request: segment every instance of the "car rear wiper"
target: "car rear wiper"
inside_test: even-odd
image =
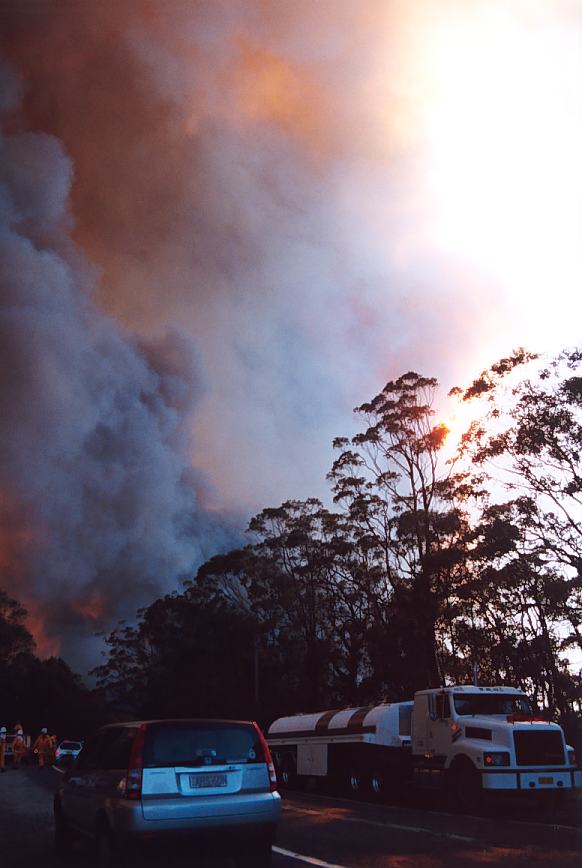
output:
[[[197,757],[193,759],[191,758],[185,759],[181,758],[163,761],[147,762],[144,764],[144,768],[163,768],[186,767],[199,768],[210,767],[216,765],[223,765],[230,761],[223,758],[213,757],[210,763],[205,757]]]

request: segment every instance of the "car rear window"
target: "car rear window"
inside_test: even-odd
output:
[[[59,746],[63,750],[80,750],[81,746],[79,743],[75,742],[64,742]]]
[[[144,767],[175,766],[196,766],[215,765],[227,763],[244,763],[265,762],[264,752],[256,730],[252,725],[240,724],[202,723],[184,723],[150,726],[147,731],[144,758]]]

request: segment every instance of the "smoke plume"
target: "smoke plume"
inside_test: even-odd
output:
[[[559,305],[580,282],[578,206],[581,199],[580,12],[571,0],[461,2],[457,0],[295,0],[106,0],[96,3],[4,1],[0,9],[5,58],[0,95],[4,106],[2,214],[4,255],[2,441],[3,558],[48,613],[51,636],[76,619],[97,620],[171,584],[201,558],[227,543],[215,510],[251,511],[289,497],[324,496],[332,437],[349,432],[351,409],[406,369],[437,376],[448,386],[467,379],[501,353],[560,329],[559,345],[569,342]]]
[[[227,523],[200,505],[209,487],[190,465],[191,419],[205,384],[202,367],[193,336],[177,326],[155,340],[136,340],[96,307],[91,294],[93,274],[69,239],[73,223],[68,203],[74,168],[60,141],[47,133],[24,131],[0,138],[0,563],[2,570],[0,584],[28,605],[41,651],[62,653],[81,666],[95,658],[91,634],[171,588],[210,555],[236,540]],[[17,111],[19,83],[15,74],[3,67],[1,99],[4,114]]]

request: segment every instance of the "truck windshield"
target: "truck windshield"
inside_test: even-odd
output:
[[[530,702],[525,696],[506,694],[465,694],[454,694],[454,705],[457,714],[462,716],[483,715],[509,715],[532,716],[533,712]]]

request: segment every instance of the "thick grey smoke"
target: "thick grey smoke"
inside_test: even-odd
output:
[[[58,650],[79,666],[95,661],[92,633],[136,612],[136,607],[177,586],[180,577],[189,576],[204,559],[236,541],[226,522],[199,505],[208,488],[191,467],[191,418],[205,385],[202,366],[192,335],[177,327],[155,340],[138,342],[97,309],[91,296],[93,275],[68,238],[73,223],[68,203],[74,168],[60,141],[43,132],[18,132],[0,137],[0,548],[1,584],[29,606],[42,651]],[[3,67],[0,92],[4,113],[17,110],[18,79],[10,69]]]
[[[123,570],[151,588],[180,572],[222,543],[211,516],[192,505],[192,490],[207,506],[251,512],[290,497],[325,496],[332,437],[349,433],[352,408],[374,395],[387,380],[411,369],[439,377],[445,386],[465,381],[501,353],[528,341],[521,328],[533,307],[528,292],[507,300],[507,284],[563,262],[559,238],[578,238],[568,184],[563,182],[566,222],[536,199],[544,167],[553,190],[554,169],[564,163],[560,148],[545,149],[543,130],[553,126],[558,144],[578,142],[558,120],[580,111],[577,84],[563,103],[563,81],[576,78],[577,42],[569,46],[567,2],[528,3],[446,0],[102,0],[95,2],[5,0],[0,5],[0,39],[21,80],[9,73],[0,94],[7,111],[4,173],[11,177],[2,202],[12,267],[10,336],[5,342],[4,431],[11,444],[5,460],[11,510],[8,561],[29,548],[28,535],[43,543],[51,581],[27,566],[36,587],[75,601],[82,587],[85,613],[96,610],[102,589],[133,597]],[[563,106],[550,124],[537,110],[542,105]],[[191,467],[201,468],[214,485],[204,493]],[[545,290],[545,313],[560,317],[559,307]],[[554,224],[554,245],[537,229]],[[546,266],[538,270],[538,253],[546,247]],[[553,51],[538,50],[550,34]]]
[[[412,368],[445,377],[474,343],[467,321],[486,329],[494,314],[475,289],[467,293],[462,268],[420,249],[424,215],[414,178],[422,157],[422,141],[399,74],[406,37],[402,30],[407,5],[382,0],[313,2],[225,0],[127,0],[123,3],[76,4],[53,2],[14,12],[5,23],[7,51],[24,72],[26,117],[31,128],[49,131],[63,141],[76,169],[72,193],[75,238],[101,272],[98,297],[101,306],[135,333],[153,337],[177,320],[196,338],[209,375],[209,388],[196,414],[193,459],[210,473],[221,505],[242,505],[250,511],[290,496],[324,495],[331,440],[350,425],[352,407],[374,394],[387,378]]]

